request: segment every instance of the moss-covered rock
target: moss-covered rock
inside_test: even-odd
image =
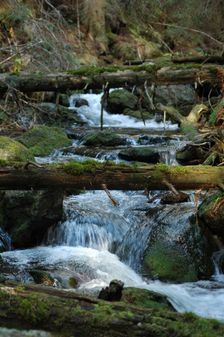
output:
[[[18,141],[27,147],[34,156],[43,156],[48,155],[55,149],[71,145],[71,141],[62,129],[54,127],[41,126],[37,126],[28,131],[21,136],[17,138]]]
[[[8,137],[2,136],[0,136],[0,161],[15,162],[15,161],[24,162],[31,160],[33,160],[33,156],[32,152],[19,142]]]
[[[42,284],[48,286],[53,286],[54,284],[54,279],[48,272],[40,270],[38,270],[32,269],[34,270],[29,270],[29,273],[33,278],[36,284]]]
[[[201,222],[205,227],[209,228],[212,233],[219,236],[223,239],[224,239],[224,193],[222,192],[218,192],[206,198],[201,204],[198,210],[198,217]]]
[[[164,309],[173,310],[173,308],[169,301],[167,300],[166,296],[159,294],[155,292],[144,289],[129,287],[128,288],[124,288],[122,292],[122,301],[139,307],[148,308],[157,308]]]
[[[143,111],[137,110],[132,110],[128,108],[127,108],[123,110],[123,114],[128,116],[133,117],[137,119],[144,120],[149,119],[154,117],[154,116],[151,112],[144,110]]]
[[[101,132],[96,132],[89,134],[82,139],[81,141],[83,145],[90,146],[115,146],[124,145],[126,144],[126,140],[119,135],[115,134],[114,132],[106,131],[99,131]]]
[[[122,114],[126,108],[127,109],[136,110],[137,108],[138,98],[132,93],[125,89],[121,89],[123,90],[115,90],[110,93],[109,97],[107,102],[106,109],[109,113],[116,114]]]
[[[48,126],[55,126],[64,128],[68,128],[72,126],[73,125],[82,125],[86,123],[82,120],[82,119],[76,112],[71,110],[66,106],[60,105],[61,104],[57,105],[55,103],[51,103],[43,102],[38,105],[39,110],[37,115],[36,113],[36,122],[40,124],[44,124]]]
[[[184,282],[197,281],[197,274],[194,266],[189,263],[189,261],[186,261],[186,256],[176,247],[169,246],[164,242],[156,242],[146,254],[144,258],[143,267],[143,272],[150,273],[154,278],[158,278],[167,281]]]
[[[47,191],[6,191],[4,197],[1,212],[3,213],[4,229],[8,232],[11,237],[13,246],[17,248],[22,248],[34,246],[39,244],[42,242],[43,238],[49,227],[55,224],[62,219],[63,213],[63,192]]]
[[[131,147],[124,149],[119,152],[119,157],[125,160],[130,161],[136,161],[150,163],[158,163],[160,159],[160,157],[159,153],[153,150],[149,147]]]
[[[183,165],[200,164],[205,160],[207,152],[203,148],[199,146],[193,146],[190,144],[188,144],[181,149],[179,149],[176,153],[176,158],[179,163]]]

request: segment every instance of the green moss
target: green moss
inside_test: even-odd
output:
[[[37,126],[22,135],[16,139],[30,149],[31,153],[35,156],[43,156],[48,155],[55,149],[68,146],[71,144],[71,140],[70,140],[62,129],[54,127],[41,126]]]
[[[146,254],[144,258],[143,267],[143,272],[149,273],[151,275],[155,278],[159,278],[159,279],[167,281],[186,282],[195,281],[197,280],[197,276],[193,266],[187,261],[185,256],[184,256],[183,252],[173,247],[168,246],[164,243],[161,242],[154,245]]]
[[[48,316],[49,310],[49,306],[46,302],[42,301],[38,298],[38,295],[34,294],[26,298],[18,300],[17,303],[17,311],[18,315],[22,316],[24,319],[29,321],[34,324],[40,322]]]
[[[14,161],[23,162],[31,160],[33,160],[33,156],[31,152],[25,146],[18,142],[14,140],[4,136],[0,136],[0,165],[3,166],[7,163],[14,162]]]
[[[29,272],[30,274],[33,278],[35,282],[35,283],[39,284],[43,284],[49,286],[53,286],[54,282],[54,280],[52,276],[47,272],[40,270],[30,270]]]
[[[92,173],[96,172],[97,169],[102,170],[102,169],[106,170],[107,168],[114,167],[128,167],[128,165],[122,163],[120,164],[115,164],[114,162],[110,161],[109,161],[102,163],[99,162],[94,160],[86,160],[88,161],[81,162],[71,161],[67,163],[53,165],[49,165],[49,168],[53,168],[53,169],[57,168],[60,169],[69,174],[80,175],[85,172],[88,173]]]
[[[96,132],[89,134],[87,134],[82,140],[82,144],[88,146],[116,146],[123,145],[126,143],[125,139],[113,132],[109,131],[98,131],[100,132]]]
[[[139,307],[148,308],[157,308],[164,309],[173,310],[171,305],[168,301],[166,297],[160,294],[144,289],[134,288],[130,287],[132,288],[124,288],[122,294],[122,301]]]
[[[78,280],[74,277],[70,277],[68,283],[69,283],[69,287],[73,288],[77,288],[78,284]]]
[[[174,312],[164,308],[147,308],[133,306],[128,303],[112,303],[101,301],[96,304],[87,301],[79,295],[80,299],[66,298],[54,291],[54,295],[46,294],[33,290],[32,294],[25,290],[17,292],[16,288],[4,287],[0,289],[0,318],[11,323],[12,318],[16,317],[16,321],[25,327],[32,328],[46,329],[60,335],[67,336],[75,335],[86,336],[104,336],[106,337],[127,335],[132,336],[142,335],[162,337],[223,337],[224,333],[224,326],[216,321],[199,318],[195,315],[191,314],[182,314]],[[136,322],[142,323],[137,325]]]

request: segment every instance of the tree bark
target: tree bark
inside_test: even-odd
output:
[[[196,317],[177,313],[165,309],[147,308],[147,309],[120,302],[109,302],[101,301],[89,298],[66,291],[48,289],[38,286],[29,286],[23,285],[20,287],[8,284],[0,286],[0,324],[11,328],[40,329],[52,332],[61,337],[73,336],[82,337],[153,337],[151,336],[169,337],[202,337],[206,331],[211,337],[222,337],[224,334],[224,328],[222,324],[217,322],[211,322]]]
[[[156,70],[152,67],[152,69],[147,71],[143,70],[137,71],[125,70],[113,72],[108,72],[106,71],[98,74],[85,76],[85,75],[58,73],[60,74],[26,74],[22,73],[17,75],[9,74],[0,74],[0,92],[5,92],[9,89],[16,89],[25,92],[54,91],[79,90],[83,90],[84,88],[93,89],[102,89],[102,87],[108,83],[108,88],[115,88],[138,85],[142,85],[147,81],[149,85],[153,83],[157,85],[184,84],[193,84],[197,82],[209,81],[213,85],[221,85],[222,80],[220,76],[216,76],[220,67],[211,66],[205,66],[200,69],[192,67],[193,68],[185,68],[175,69],[167,67]]]
[[[217,188],[215,187],[224,182],[224,167],[198,166],[183,166],[170,167],[162,164],[156,165],[147,165],[140,167],[116,165],[111,165],[99,163],[95,164],[76,163],[75,166],[69,162],[68,164],[61,164],[57,169],[53,168],[49,169],[45,168],[18,169],[8,168],[0,168],[0,189],[7,190],[51,189],[55,190],[62,189],[68,190],[77,189],[98,190],[102,190],[102,184],[106,184],[109,190],[115,189],[120,190],[141,190],[147,188],[150,190],[167,190],[167,185],[163,182],[166,181],[173,185],[178,190],[203,189]]]

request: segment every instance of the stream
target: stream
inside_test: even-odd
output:
[[[207,280],[178,284],[162,282],[158,280],[153,280],[140,276],[140,267],[144,252],[151,239],[151,234],[158,223],[166,221],[167,234],[171,240],[178,236],[194,211],[193,193],[188,192],[191,196],[189,201],[178,205],[163,205],[156,216],[147,217],[145,212],[160,204],[160,196],[159,191],[153,192],[154,199],[150,204],[143,191],[111,191],[113,198],[119,203],[115,208],[104,191],[92,191],[67,196],[64,201],[64,207],[65,217],[64,221],[49,229],[42,246],[30,249],[8,251],[1,254],[3,260],[18,271],[19,279],[25,282],[30,281],[30,276],[26,271],[32,268],[48,270],[55,279],[55,286],[69,288],[68,279],[73,276],[78,279],[79,286],[78,291],[85,292],[94,292],[109,284],[112,279],[122,280],[126,286],[130,286],[148,289],[166,295],[176,310],[180,312],[192,312],[204,317],[217,319],[224,322],[224,275],[220,272],[219,264],[223,257],[224,252],[219,252],[213,257],[214,269],[214,274],[211,280]],[[165,126],[166,130],[172,131],[168,140],[164,138],[164,123],[157,123],[153,120],[146,121],[146,126],[141,122],[127,116],[119,115],[111,115],[105,112],[104,117],[105,126],[111,127],[144,129],[146,134],[154,134],[155,139],[161,138],[159,145],[150,138],[148,146],[159,148],[162,162],[175,166],[175,150],[185,142],[178,134],[178,126],[167,122]],[[101,95],[93,94],[85,94],[78,96],[88,100],[89,106],[78,107],[78,113],[90,126],[99,127],[100,101]],[[60,150],[45,158],[37,158],[37,162],[43,163],[73,160],[83,160],[90,157],[74,153],[66,153]],[[95,156],[95,160],[105,161],[109,159],[118,162],[117,149],[106,150]],[[128,135],[131,144],[141,146],[137,141],[141,135]],[[70,102],[71,109],[73,109],[76,96],[72,95]],[[74,141],[73,148],[79,148],[83,145],[78,141]],[[7,244],[10,245],[10,240],[6,238]]]

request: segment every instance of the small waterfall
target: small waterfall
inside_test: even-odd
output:
[[[114,251],[117,246],[122,240],[130,226],[130,222],[124,217],[119,207],[114,207],[104,192],[88,192],[84,194],[70,197],[65,200],[65,213],[66,221],[61,223],[55,227],[51,228],[48,233],[47,242],[48,244],[61,245],[76,246],[89,247],[101,250],[105,250]],[[112,194],[119,200],[119,197],[124,197],[121,191]]]
[[[100,94],[83,94],[79,95],[75,94],[70,97],[70,109],[75,110],[82,118],[86,122],[91,126],[100,126],[100,121],[101,101],[102,93]],[[135,118],[120,114],[110,114],[104,111],[104,127],[112,127],[135,128],[148,128],[164,130],[164,122],[158,123],[154,119],[146,120],[144,125],[143,122],[136,119]],[[89,106],[85,105],[80,107],[79,108],[75,107],[76,100],[81,98],[88,101]],[[167,122],[166,125],[166,130],[174,130],[178,129],[178,125]]]
[[[11,239],[9,235],[0,228],[0,252],[7,251],[12,249],[11,244]]]
[[[213,261],[215,272],[213,276],[213,278],[215,281],[224,283],[223,265],[224,261],[224,249],[221,249],[221,250],[214,253],[213,256]]]

